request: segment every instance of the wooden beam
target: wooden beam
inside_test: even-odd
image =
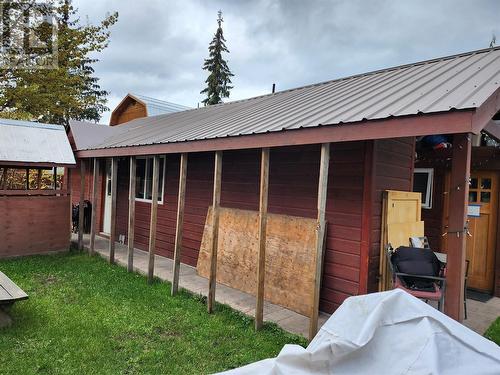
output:
[[[445,313],[449,316],[458,321],[462,321],[464,312],[463,308],[466,246],[467,234],[465,230],[467,219],[467,215],[470,169],[471,159],[471,135],[467,134],[456,134],[453,138],[453,149],[450,190],[449,195],[449,225],[447,237],[448,258],[447,265],[446,283],[445,304]]]
[[[67,190],[69,197],[69,229],[70,227],[69,234],[68,243],[70,246],[72,242],[73,226],[73,219],[72,215],[73,213],[72,211],[73,207],[72,178],[71,169],[67,168],[66,167],[67,181],[66,190]]]
[[[129,161],[130,165],[129,180],[129,202],[128,225],[128,257],[127,268],[128,272],[133,272],[134,239],[135,241],[135,206],[136,184],[136,158],[133,156],[131,156]]]
[[[212,243],[210,267],[209,282],[209,287],[207,303],[207,308],[209,313],[213,312],[215,302],[216,282],[217,259],[218,243],[219,218],[221,189],[222,169],[222,151],[216,151],[215,156],[214,179],[212,213],[213,217],[212,222]]]
[[[318,319],[319,309],[320,291],[322,274],[324,243],[324,239],[326,231],[326,222],[325,218],[326,214],[326,204],[328,180],[328,175],[330,155],[330,143],[324,143],[321,145],[320,170],[318,187],[317,216],[317,227],[315,243],[316,249],[316,268],[314,280],[314,290],[312,298],[313,299],[309,330],[309,340],[312,340],[316,334],[318,329]]]
[[[368,279],[372,230],[372,212],[374,192],[375,170],[375,159],[376,155],[374,151],[374,145],[375,141],[369,140],[371,141],[365,141],[364,154],[364,172],[363,190],[362,225],[360,251],[360,262],[359,279],[358,294],[366,294],[368,290]]]
[[[407,116],[342,124],[341,126],[323,124],[323,126],[233,137],[229,137],[150,145],[112,148],[92,150],[83,150],[75,152],[78,157],[101,157],[160,154],[225,150],[249,149],[254,148],[314,144],[326,142],[340,142],[377,139],[384,139],[435,134],[453,134],[459,132],[470,132],[472,128],[471,124],[472,110],[457,111],[423,115]],[[439,123],[439,130],[435,127]]]
[[[176,294],[178,290],[180,268],[183,226],[184,212],[186,183],[188,154],[184,152],[181,156],[180,165],[179,177],[178,200],[176,227],[175,244],[174,250],[173,271],[172,287],[171,292],[172,296]]]
[[[90,242],[90,246],[89,251],[91,255],[95,252],[95,238],[97,230],[97,209],[98,195],[99,169],[99,159],[94,157],[93,164],[93,180],[92,199],[91,203],[92,203],[91,225]]]
[[[159,174],[160,156],[156,154],[153,158],[153,165],[152,188],[151,217],[150,220],[149,247],[148,270],[148,282],[150,285],[153,281],[154,273],[154,257],[156,242],[156,229],[157,219],[158,197]]]
[[[263,148],[261,152],[260,188],[259,217],[259,239],[258,244],[259,248],[258,253],[257,278],[256,304],[255,321],[255,329],[258,330],[262,327],[263,323],[264,292],[265,282],[265,270],[267,223],[268,197],[269,173],[269,158],[270,152],[269,148]]]
[[[84,198],[85,188],[86,160],[81,159],[80,162],[80,189],[79,204],[78,237],[78,249],[81,250],[83,249],[83,235],[84,213]]]
[[[116,229],[116,212],[117,190],[117,186],[118,164],[118,158],[114,157],[111,164],[111,206],[110,225],[109,248],[109,262],[113,265],[115,262],[115,251]]]

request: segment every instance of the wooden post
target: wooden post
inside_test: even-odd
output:
[[[219,211],[221,191],[222,163],[222,151],[216,151],[215,156],[214,179],[212,213],[212,243],[210,267],[209,282],[209,287],[207,303],[207,308],[209,313],[213,312],[215,302],[216,280],[217,259],[218,241],[219,217]]]
[[[136,184],[136,159],[133,155],[130,158],[130,165],[129,188],[129,205],[128,228],[128,257],[127,268],[128,272],[132,272],[133,270],[134,241],[135,237],[135,206]]]
[[[183,224],[185,200],[186,181],[187,171],[187,164],[188,154],[184,152],[181,156],[180,165],[179,178],[178,199],[177,218],[176,225],[175,246],[174,251],[173,272],[172,287],[171,292],[172,296],[176,294],[178,290],[179,278],[180,264],[182,240]]]
[[[99,159],[94,157],[93,164],[93,173],[92,206],[91,222],[90,245],[89,252],[92,256],[95,250],[95,242],[97,218],[97,212],[98,190],[99,168]]]
[[[266,246],[267,213],[268,205],[269,166],[269,148],[263,148],[261,152],[260,189],[259,218],[259,241],[257,275],[256,308],[255,317],[255,329],[258,330],[262,327],[263,323],[264,292],[265,280],[265,268]]]
[[[321,145],[320,168],[318,191],[318,197],[317,208],[318,212],[317,217],[317,226],[315,243],[316,251],[316,268],[314,282],[314,290],[312,298],[312,309],[310,318],[309,335],[309,340],[312,340],[316,334],[318,329],[318,320],[319,308],[320,290],[322,274],[324,243],[324,238],[326,231],[326,223],[325,218],[328,178],[328,174],[330,154],[330,143],[325,143]]]
[[[80,191],[79,204],[78,239],[78,249],[81,250],[83,249],[83,234],[84,214],[84,210],[85,176],[86,173],[85,168],[85,160],[80,158]]]
[[[456,134],[453,138],[451,180],[449,196],[449,224],[447,238],[447,249],[448,247],[445,304],[445,313],[449,316],[458,321],[462,321],[464,312],[463,308],[466,246],[467,232],[463,230],[466,226],[471,158],[471,136],[468,134]]]
[[[68,243],[71,247],[72,240],[73,228],[73,211],[72,213],[73,207],[73,193],[72,178],[72,174],[71,170],[68,166],[66,169],[67,177],[67,188],[69,199],[69,227],[70,229],[69,234]]]
[[[152,189],[152,193],[151,214],[150,223],[149,246],[148,273],[148,282],[150,285],[153,281],[154,273],[154,257],[156,238],[157,211],[158,203],[158,195],[159,173],[159,169],[160,159],[159,155],[155,155],[153,159],[153,166]]]
[[[109,262],[114,265],[115,259],[115,251],[116,229],[116,213],[117,185],[118,163],[118,158],[114,157],[113,156],[111,166],[111,214],[109,246]]]

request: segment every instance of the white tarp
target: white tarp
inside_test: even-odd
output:
[[[390,291],[348,298],[324,325],[306,349],[296,345],[285,345],[276,358],[263,360],[243,367],[225,372],[224,374],[347,374],[389,375],[394,374],[500,374],[500,347],[421,301],[401,290]]]

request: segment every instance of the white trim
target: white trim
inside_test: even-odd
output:
[[[166,158],[165,155],[161,155],[159,160],[163,160],[163,173],[161,181],[161,191],[159,191],[159,195],[160,199],[157,204],[163,205],[164,201],[165,183],[166,162]],[[135,201],[137,202],[152,203],[152,199],[140,198],[135,197]],[[149,159],[153,160],[153,156],[137,156],[136,159]],[[147,161],[146,160],[145,170],[146,176],[144,177],[147,177],[148,171],[147,165]],[[147,178],[144,178],[144,184],[146,184]],[[144,192],[146,192],[146,188],[144,185]],[[139,191],[136,191],[136,196],[138,192]]]
[[[434,169],[432,168],[415,168],[414,171],[414,175],[417,173],[427,174],[428,175],[427,179],[426,194],[426,200],[422,202],[422,208],[427,209],[432,209],[433,195],[433,191]]]

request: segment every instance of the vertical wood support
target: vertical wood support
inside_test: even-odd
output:
[[[83,235],[84,213],[84,202],[85,184],[86,164],[85,159],[80,159],[80,186],[79,207],[78,230],[78,249],[81,250],[83,249]]]
[[[72,215],[73,203],[73,195],[72,176],[71,178],[72,174],[70,167],[65,169],[67,176],[67,183],[66,187],[68,192],[69,200],[69,229],[70,227],[69,234],[68,243],[71,247],[72,240],[73,228],[73,219]]]
[[[115,262],[115,251],[116,229],[116,211],[117,189],[118,161],[118,158],[114,157],[113,156],[111,166],[111,208],[110,227],[109,250],[109,262],[113,265]]]
[[[188,154],[184,152],[181,156],[180,165],[179,177],[178,200],[176,227],[175,241],[173,265],[173,275],[171,292],[172,296],[176,294],[178,290],[180,266],[181,253],[183,229],[184,210],[185,202],[186,179],[187,173],[187,168]]]
[[[269,148],[263,148],[261,152],[260,188],[259,215],[259,231],[257,277],[256,305],[255,318],[255,329],[258,330],[262,327],[263,323],[264,292],[265,280],[265,268],[266,246],[268,198],[269,172],[269,158],[270,152]]]
[[[447,239],[447,246],[448,250],[445,301],[445,313],[449,316],[458,321],[462,321],[464,312],[463,308],[466,247],[467,234],[466,228],[469,185],[471,154],[471,138],[470,134],[456,134],[453,138],[451,180],[449,198],[449,225]]]
[[[134,156],[130,156],[129,189],[129,201],[128,224],[128,239],[127,243],[128,247],[128,255],[127,268],[128,272],[133,272],[134,239],[135,241],[135,206],[136,184],[136,159]]]
[[[365,142],[364,153],[364,171],[363,194],[362,221],[361,243],[360,250],[360,265],[358,294],[367,294],[369,279],[368,281],[371,246],[372,226],[372,212],[374,193],[373,181],[375,180],[374,171],[374,160],[375,156],[374,151],[374,140],[367,140]]]
[[[221,188],[222,166],[222,151],[216,151],[215,156],[214,179],[212,213],[212,235],[211,258],[210,263],[209,288],[207,302],[207,311],[212,314],[215,301],[216,283],[217,256],[218,246],[219,215]]]
[[[148,282],[150,285],[153,281],[154,273],[154,257],[156,242],[156,232],[158,200],[159,171],[160,159],[160,155],[155,155],[153,159],[152,191],[151,214],[150,222],[149,245],[148,272]]]
[[[316,251],[316,267],[314,281],[314,290],[312,298],[313,301],[310,319],[309,334],[309,341],[316,335],[318,328],[318,320],[319,308],[320,292],[322,273],[324,245],[324,239],[326,231],[326,223],[325,219],[328,178],[328,174],[330,155],[330,144],[328,143],[321,144],[320,168],[318,189],[317,214],[317,226],[315,243]]]
[[[97,228],[97,210],[98,192],[99,168],[99,159],[94,157],[93,162],[93,171],[92,194],[92,198],[91,202],[92,206],[91,221],[90,244],[89,253],[92,255],[95,251],[95,240]]]

